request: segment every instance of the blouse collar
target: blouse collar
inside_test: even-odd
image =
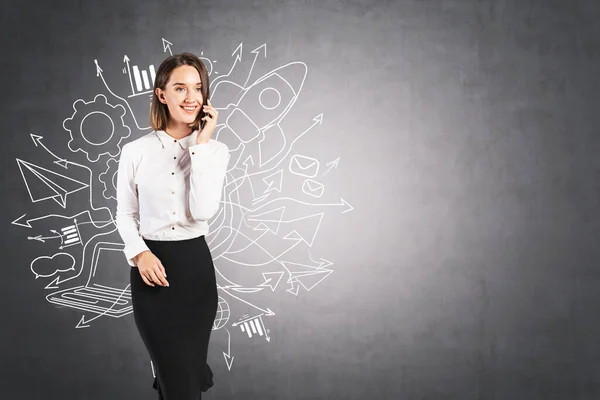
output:
[[[196,129],[192,133],[185,137],[180,139],[176,139],[171,136],[162,130],[159,130],[154,132],[157,137],[161,143],[163,148],[169,144],[176,142],[180,145],[181,148],[185,150],[189,147],[195,144],[198,133]]]

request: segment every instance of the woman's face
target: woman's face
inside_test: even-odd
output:
[[[203,100],[201,88],[202,83],[198,71],[194,67],[187,65],[177,67],[173,70],[164,90],[157,88],[156,91],[158,98],[162,103],[167,105],[169,113],[169,124],[183,123],[188,125],[194,123],[203,105]]]

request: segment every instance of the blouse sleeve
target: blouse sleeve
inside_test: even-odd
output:
[[[215,215],[219,208],[219,204],[221,200],[227,166],[230,158],[229,149],[224,143],[211,139],[208,143],[192,145],[188,149],[191,161],[190,186],[189,198],[190,210],[192,217],[196,220],[208,220]]]
[[[126,258],[129,265],[135,266],[133,258],[140,253],[146,250],[149,250],[139,232],[139,209],[136,185],[134,181],[134,162],[131,152],[131,148],[126,144],[122,150],[117,173],[117,196],[116,224],[120,235],[125,245],[124,252]]]

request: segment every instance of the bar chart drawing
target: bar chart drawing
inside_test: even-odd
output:
[[[253,335],[264,336],[266,340],[270,342],[269,330],[265,328],[264,323],[262,319],[262,313],[257,316],[248,317],[250,316],[245,315],[237,322],[232,324],[232,326],[239,326],[241,331],[242,332],[247,334],[250,339]]]
[[[128,98],[151,93],[153,88],[156,73],[154,65],[151,63],[147,69],[140,69],[138,65],[130,66],[130,60],[125,54],[124,61],[127,66],[127,73],[129,77],[132,93]]]

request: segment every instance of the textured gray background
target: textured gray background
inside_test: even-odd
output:
[[[81,314],[51,306],[44,298],[43,283],[33,280],[28,266],[39,244],[26,240],[23,228],[9,224],[20,215],[45,213],[44,205],[31,205],[14,159],[32,154],[31,131],[43,135],[47,144],[64,149],[68,137],[61,126],[79,96],[90,99],[103,88],[94,73],[93,58],[118,65],[126,52],[132,59],[156,50],[163,36],[174,43],[174,52],[188,50],[225,61],[242,40],[249,50],[267,42],[269,60],[274,66],[298,60],[308,64],[307,81],[288,123],[303,126],[316,114],[325,114],[319,132],[299,144],[304,151],[323,160],[342,157],[328,185],[356,209],[326,219],[312,248],[333,263],[334,272],[307,296],[277,296],[272,343],[238,342],[234,369],[228,373],[222,358],[223,336],[215,336],[209,357],[216,374],[216,385],[205,398],[226,399],[594,399],[600,397],[600,324],[596,320],[600,304],[599,190],[600,52],[600,3],[594,0],[232,1],[41,1],[1,2],[2,82],[3,244],[1,397],[15,399],[147,399],[155,396],[149,385],[147,359],[131,317],[103,320],[91,329],[73,330]]]

